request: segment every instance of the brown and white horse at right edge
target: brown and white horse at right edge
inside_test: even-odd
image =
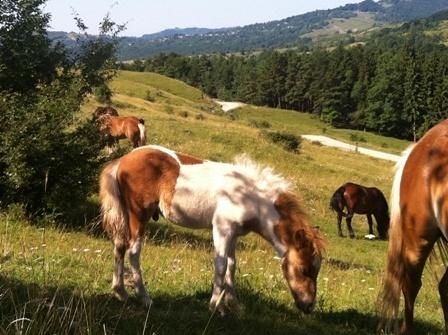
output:
[[[160,211],[170,221],[189,228],[211,228],[215,250],[215,272],[210,308],[222,313],[236,304],[234,277],[236,266],[235,252],[237,237],[254,231],[270,243],[282,258],[282,269],[297,307],[306,313],[310,313],[315,305],[317,278],[321,263],[324,242],[318,231],[311,227],[295,196],[290,191],[290,184],[267,168],[262,168],[245,158],[233,164],[205,161],[158,146],[145,146],[136,149],[121,158],[110,163],[103,170],[100,180],[100,194],[102,206],[103,225],[114,243],[115,267],[113,278],[113,291],[120,300],[128,299],[123,279],[124,255],[128,251],[137,296],[146,304],[152,304],[143,284],[140,266],[140,255],[145,227],[148,220]]]
[[[417,144],[407,150],[398,164],[393,184],[391,196],[391,227],[389,233],[388,259],[383,290],[380,296],[380,307],[383,318],[382,327],[387,327],[386,331],[400,332],[402,334],[410,334],[413,330],[413,317],[415,300],[421,286],[422,272],[426,261],[436,242],[440,242],[441,251],[441,257],[446,258],[446,244],[448,237],[448,119],[433,127]],[[448,317],[448,272],[445,272],[438,285],[445,322],[445,331],[447,331]],[[404,296],[404,322],[399,330],[396,320],[398,316],[401,292]]]

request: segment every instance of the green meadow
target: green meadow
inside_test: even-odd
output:
[[[367,241],[363,237],[368,231],[366,218],[356,215],[353,221],[356,239],[337,238],[336,217],[329,208],[329,198],[343,182],[350,181],[381,188],[388,197],[393,175],[393,163],[302,141],[299,152],[289,152],[268,140],[259,126],[262,120],[269,131],[285,131],[296,135],[319,134],[396,154],[404,150],[409,143],[360,131],[334,129],[308,114],[269,108],[247,106],[226,114],[200,91],[181,82],[151,73],[120,72],[111,85],[114,92],[113,103],[122,115],[134,115],[145,119],[148,143],[161,145],[206,159],[228,162],[243,152],[261,164],[270,166],[292,182],[313,225],[319,227],[328,244],[318,282],[318,300],[314,314],[304,316],[295,308],[274,251],[265,241],[253,234],[240,239],[237,250],[236,287],[242,309],[237,313],[221,317],[208,311],[213,271],[213,251],[210,232],[184,229],[162,220],[148,223],[145,245],[142,254],[142,267],[145,284],[154,302],[150,310],[141,306],[131,297],[125,304],[115,300],[110,290],[113,265],[112,244],[95,228],[99,219],[85,214],[85,227],[79,230],[58,228],[48,222],[27,223],[19,208],[14,207],[0,215],[0,334],[302,334],[375,334],[377,323],[377,299],[384,271],[387,241]],[[437,292],[437,277],[443,268],[435,258],[423,278],[423,287],[416,302],[417,334],[441,334],[443,317]],[[92,98],[83,107],[84,116],[89,118],[97,104]],[[129,144],[122,140],[121,146],[129,150]],[[92,204],[97,205],[97,196],[92,195]]]

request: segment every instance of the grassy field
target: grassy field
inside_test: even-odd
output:
[[[303,142],[299,153],[291,153],[269,142],[252,123],[256,119],[268,121],[272,130],[283,130],[297,134],[323,134],[349,141],[354,132],[334,129],[307,115],[294,112],[247,106],[229,115],[222,114],[215,105],[198,91],[179,82],[158,75],[124,72],[112,83],[115,104],[123,115],[131,114],[145,118],[148,141],[211,160],[230,161],[237,155],[244,152],[258,162],[271,166],[290,180],[301,197],[313,224],[319,226],[329,243],[318,282],[318,301],[315,313],[306,317],[296,310],[272,248],[257,236],[250,235],[241,239],[238,246],[236,283],[240,301],[243,307],[239,314],[222,318],[210,313],[207,306],[211,291],[213,251],[210,232],[183,229],[163,221],[149,224],[142,256],[142,267],[147,287],[155,303],[149,311],[138,305],[134,299],[121,303],[112,298],[110,290],[113,264],[112,245],[101,235],[90,233],[93,223],[88,222],[82,231],[64,230],[41,224],[30,225],[22,218],[18,209],[14,208],[0,215],[0,333],[47,334],[283,334],[373,334],[378,320],[376,314],[376,298],[380,288],[387,244],[383,241],[367,241],[362,238],[367,232],[366,219],[355,215],[354,227],[357,238],[353,240],[336,236],[336,217],[329,209],[329,198],[337,187],[348,180],[378,187],[388,195],[392,177],[392,163]],[[419,334],[442,334],[442,316],[433,275],[427,271],[423,280],[424,284],[416,305]],[[365,138],[363,144],[396,153],[407,147],[405,142],[359,132]],[[95,106],[95,102],[90,101],[83,107],[87,116]],[[440,265],[434,262],[432,268],[440,274]]]

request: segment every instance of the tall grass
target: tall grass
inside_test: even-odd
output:
[[[337,187],[348,180],[378,187],[388,194],[392,176],[392,163],[303,142],[299,154],[286,151],[259,134],[259,129],[247,125],[250,119],[265,119],[271,126],[271,131],[286,131],[299,135],[312,131],[321,132],[322,124],[309,116],[286,111],[252,108],[239,110],[237,120],[205,111],[198,102],[183,96],[176,96],[158,85],[158,78],[142,75],[134,83],[131,74],[121,74],[115,82],[113,100],[122,115],[130,114],[145,118],[148,141],[208,159],[230,161],[243,151],[260,163],[271,166],[291,181],[314,225],[319,226],[329,245],[318,281],[318,300],[315,313],[306,317],[296,310],[282,274],[279,263],[271,246],[253,234],[240,239],[237,250],[236,288],[242,308],[240,312],[222,318],[208,311],[213,269],[213,251],[210,232],[189,230],[172,225],[164,221],[148,224],[142,256],[142,266],[145,285],[154,301],[150,310],[143,308],[132,295],[128,302],[121,303],[112,298],[110,287],[113,265],[112,244],[100,235],[92,234],[87,226],[79,231],[62,230],[47,224],[45,230],[26,222],[17,208],[0,215],[0,333],[15,334],[63,334],[269,334],[372,334],[377,324],[375,300],[381,284],[387,242],[363,240],[368,228],[365,218],[355,215],[353,223],[357,238],[353,240],[337,238],[336,218],[329,208],[328,199]],[[441,310],[433,278],[425,273],[423,288],[416,305],[418,334],[435,334],[443,332]],[[148,86],[161,91],[154,102],[145,101],[144,94]],[[362,134],[370,144],[371,138],[397,148],[401,144],[392,140]],[[84,108],[87,117],[94,108],[92,100]],[[130,149],[125,140],[119,143],[124,150]],[[436,270],[441,271],[441,264],[434,264]],[[127,94],[141,91],[143,96]],[[188,117],[180,116],[186,110]],[[348,130],[343,136],[351,136]]]

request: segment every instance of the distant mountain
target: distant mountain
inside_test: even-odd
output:
[[[216,29],[202,28],[193,27],[191,28],[176,28],[163,30],[163,31],[151,34],[146,34],[141,36],[141,39],[147,41],[161,40],[178,36],[190,36],[201,35],[224,31],[229,28]]]
[[[359,3],[350,4],[329,10],[319,10],[279,20],[264,23],[260,23],[239,27],[216,29],[199,28],[169,29],[153,34],[148,34],[141,37],[122,37],[119,52],[119,58],[123,60],[146,58],[161,53],[168,53],[172,52],[184,55],[245,52],[270,48],[288,48],[309,45],[315,42],[329,42],[338,43],[343,39],[355,41],[356,36],[374,27],[380,27],[388,24],[408,21],[429,16],[444,9],[448,9],[448,0],[366,0]],[[58,40],[65,39],[62,33],[54,37]],[[67,34],[67,44],[70,44],[73,37]]]

